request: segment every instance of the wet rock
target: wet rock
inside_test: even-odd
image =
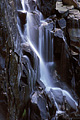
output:
[[[21,46],[23,55],[27,55],[28,51],[30,53],[32,53],[31,47],[30,46],[28,42],[24,43],[21,43]]]
[[[37,77],[36,73],[37,75],[37,72],[34,72],[34,70],[31,65],[29,58],[25,55],[23,55],[22,58],[22,70],[21,77],[21,81],[27,85],[29,89],[29,91],[28,96],[29,96],[31,92],[32,92],[34,87],[35,87],[36,82],[36,78]],[[36,76],[35,78],[35,74]],[[36,70],[35,69],[35,71],[36,71]]]
[[[46,18],[47,17],[55,13],[56,4],[56,0],[37,0],[37,4],[38,8],[43,14]]]
[[[39,120],[43,119],[44,120],[49,118],[49,112],[48,112],[46,107],[47,103],[46,99],[43,94],[37,93],[39,92],[35,92],[32,96],[31,101],[31,120],[34,120],[32,119],[37,120],[38,119]]]
[[[66,6],[61,3],[63,2],[57,2],[56,5],[56,11],[57,17],[67,17],[69,13],[69,9],[75,8],[72,6]]]
[[[31,120],[35,119],[34,120],[40,119],[39,120],[41,119],[39,107],[37,105],[37,93],[35,93],[32,98],[31,103]]]
[[[58,117],[58,120],[65,120],[69,119],[68,115],[64,112],[59,112],[61,113],[56,112],[57,115],[55,116]]]
[[[5,67],[5,60],[0,54],[0,68],[4,69]]]
[[[25,7],[31,12],[35,10],[36,6],[36,0],[26,0],[24,1],[25,3]],[[28,7],[29,5],[29,9]]]
[[[27,85],[29,90],[27,92],[28,97],[29,96],[35,87],[36,83],[37,80],[38,82],[40,75],[39,64],[39,60],[35,53],[33,52],[28,42],[24,43],[21,44],[22,52],[22,60],[21,58],[22,65],[21,63],[22,67],[21,80],[24,84],[26,84]]]
[[[22,43],[21,46],[23,55],[27,55],[25,56],[28,57],[30,62],[29,65],[31,64],[31,66],[34,70],[36,75],[37,75],[38,78],[39,76],[38,72],[39,74],[39,60],[35,53],[33,52],[28,42],[25,43]],[[33,58],[34,58],[34,59],[33,60]],[[38,71],[37,72],[37,70],[38,70]]]
[[[54,34],[54,54],[55,58],[56,66],[57,71],[63,81],[65,81],[69,84],[71,84],[71,80],[72,74],[70,71],[72,63],[71,65],[70,61],[69,56],[70,55],[68,43],[67,42],[66,43],[67,39],[64,34],[64,33],[61,29],[57,28],[56,27]]]
[[[0,67],[1,65],[0,70],[0,89],[2,89],[2,91],[6,93],[7,95],[7,105],[6,107],[4,101],[0,108],[0,113],[3,113],[4,117],[4,119],[11,119],[13,120],[14,117],[18,118],[18,111],[19,113],[18,108],[19,108],[18,104],[20,103],[19,100],[19,90],[18,92],[19,79],[20,71],[19,66],[18,62],[19,63],[17,54],[14,53],[16,52],[13,52],[13,48],[14,50],[14,51],[18,51],[18,55],[20,55],[20,47],[17,48],[16,46],[17,46],[21,43],[20,42],[21,39],[18,32],[17,31],[17,24],[16,17],[17,13],[15,13],[16,6],[14,7],[15,2],[11,1],[5,1],[7,2],[1,1],[0,4],[0,12],[1,14],[2,12],[2,16],[0,13],[0,38],[1,43],[0,50],[1,51],[0,54]],[[3,102],[5,99],[6,98],[3,98]],[[1,90],[0,90],[0,94],[1,94]],[[2,119],[1,115],[0,118]],[[16,42],[16,45],[14,43]],[[15,103],[14,101],[15,98]],[[6,111],[7,113],[4,112]],[[18,45],[17,44],[18,41]],[[16,115],[14,114],[16,113]],[[14,112],[15,110],[15,113]]]
[[[64,35],[62,30],[57,28],[56,27],[54,34],[54,54],[60,56],[61,54],[62,49],[62,45],[64,41]]]
[[[61,28],[63,31],[66,27],[66,20],[63,18],[62,18],[57,21],[58,23],[58,28]]]
[[[79,66],[80,57],[79,59],[79,54],[80,42],[79,41],[80,37],[79,32],[80,34],[80,28],[79,30],[80,26],[80,16],[79,18],[80,14],[79,10],[73,9],[74,10],[69,10],[69,14],[67,18],[67,25],[68,29],[66,30],[68,30],[69,42],[68,44],[70,45],[71,54],[71,58],[72,62],[73,65],[76,70],[77,71],[73,70],[75,71],[75,77],[76,75],[75,79],[76,81],[75,88],[77,84],[78,86],[77,82],[79,81],[78,77],[79,79],[79,76],[77,72],[78,72],[77,69],[78,67],[79,69],[80,64]]]
[[[51,92],[55,100],[58,104],[62,105],[63,101],[63,96],[62,91],[59,90],[55,91],[57,90],[52,90],[51,88]]]
[[[42,81],[40,80],[37,81],[38,86],[42,87],[41,88],[41,89],[45,89],[46,88]]]
[[[51,93],[51,92],[50,90],[47,94],[47,99],[49,110],[50,116],[55,116],[57,108],[56,108],[55,104],[54,97]]]
[[[63,31],[60,29],[56,28],[55,31],[54,36],[56,37],[63,38],[64,36]]]
[[[22,6],[20,1],[18,0],[16,0],[16,4],[17,10],[22,9]]]
[[[63,4],[68,5],[74,5],[74,7],[78,7],[78,3],[77,0],[72,0],[66,1],[68,0],[62,0]]]
[[[29,85],[29,80],[28,79],[29,75],[29,71],[31,68],[30,69],[31,66],[29,58],[25,55],[22,57],[22,70],[21,79],[25,84]]]
[[[50,89],[50,90],[53,97],[54,102],[58,111],[58,109],[62,110],[61,109],[60,107],[59,109],[59,104],[62,108],[63,106],[61,105],[64,105],[65,108],[63,108],[62,109],[67,111],[67,109],[70,110],[71,109],[76,110],[78,104],[77,103],[71,96],[67,91],[60,88],[54,88]]]
[[[69,10],[69,14],[67,18],[68,22],[69,28],[78,28],[79,27],[80,19],[80,14],[79,10],[75,9],[71,9],[73,10]]]
[[[25,11],[18,10],[18,14],[20,21],[22,30],[24,30],[24,26],[26,23],[26,18],[27,12],[23,12]]]
[[[28,57],[33,68],[34,68],[34,60],[32,59],[34,55],[34,54],[28,42],[24,43],[22,43],[21,46],[23,55],[26,55],[26,59],[27,57],[28,55]]]
[[[68,28],[69,26],[68,30],[71,41],[76,42],[76,43],[80,41],[78,40],[80,36],[79,36],[78,32],[79,34],[80,28],[79,30],[80,17],[79,19],[80,12],[79,11],[74,9],[75,10],[70,10],[68,18]],[[73,13],[73,17],[72,15]]]

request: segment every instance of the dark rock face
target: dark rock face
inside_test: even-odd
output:
[[[19,100],[19,92],[18,87],[19,83],[18,80],[19,82],[19,77],[17,76],[20,76],[19,68],[20,68],[19,62],[20,62],[19,58],[20,54],[20,41],[21,39],[19,34],[17,30],[17,20],[16,15],[17,17],[15,6],[15,2],[11,1],[10,3],[10,1],[6,1],[2,0],[1,2],[0,0],[0,24],[1,22],[0,27],[0,52],[1,50],[0,55],[0,89],[2,89],[2,93],[4,94],[5,92],[6,96],[1,100],[3,101],[7,100],[7,108],[5,104],[4,105],[6,109],[5,108],[6,112],[6,119],[12,120],[10,119],[14,120],[14,116],[17,120],[18,114],[19,110],[18,112],[19,104],[17,103],[20,103]],[[16,41],[19,44],[15,44]],[[3,110],[5,113],[4,109]],[[16,105],[17,104],[17,107]]]
[[[75,9],[74,10],[72,6],[64,5],[61,3],[63,2],[57,2],[56,5],[56,11],[57,17],[58,17],[56,21],[57,21],[56,23],[57,29],[55,29],[54,36],[54,48],[55,60],[57,65],[56,66],[58,73],[59,71],[58,75],[59,73],[61,77],[65,82],[65,79],[67,83],[73,87],[74,90],[75,86],[77,88],[76,90],[78,93],[79,87],[79,79],[80,75],[79,77],[80,68],[79,61],[80,61],[79,56],[79,49],[80,47],[79,36],[80,38],[79,34],[80,28],[79,30],[80,24],[80,19],[79,14],[80,14],[79,10]],[[61,31],[63,32],[58,32]],[[62,38],[60,37],[63,36]],[[64,26],[64,30],[63,28]]]
[[[20,117],[21,118],[28,101],[31,93],[35,87],[36,82],[39,78],[39,61],[36,55],[31,49],[31,48],[26,45],[27,46],[23,48],[21,45],[22,39],[18,30],[17,21],[17,16],[19,13],[19,16],[21,20],[23,25],[26,23],[25,19],[22,22],[22,16],[25,18],[26,18],[26,14],[20,13],[20,11],[17,15],[17,9],[21,9],[21,5],[20,1],[12,1],[14,0],[7,1],[3,0],[1,1],[0,2],[0,97],[0,119],[3,120],[15,120],[19,118]]]
[[[39,93],[39,95],[36,91],[32,96],[31,103],[31,120],[34,120],[32,119],[36,120],[39,119],[37,120],[42,120],[43,119],[44,120],[49,118],[49,112],[47,110],[47,101],[44,95],[44,94]]]
[[[47,17],[53,14],[54,14],[56,6],[56,0],[37,0],[37,4],[38,8],[43,14],[46,18]]]
[[[63,4],[68,5],[74,5],[74,7],[78,7],[78,5],[77,0],[72,0],[66,1],[68,0],[62,0]]]
[[[62,80],[68,82],[66,83],[70,84],[70,80],[71,76],[69,72],[70,68],[69,56],[68,43],[67,45],[65,35],[63,29],[62,30],[59,28],[55,28],[54,35],[54,57],[55,59],[54,60],[56,64],[56,69]]]
[[[22,29],[22,33],[24,30],[24,26],[26,23],[26,18],[27,12],[24,12],[20,10],[18,10],[18,15],[20,20],[20,24]]]
[[[54,37],[55,41],[54,42],[54,53],[58,58],[58,55],[61,55],[62,49],[62,43],[65,41],[63,39],[64,35],[62,30],[57,28],[55,30]],[[59,43],[59,44],[58,45],[58,43]]]
[[[79,85],[80,81],[79,79],[80,75],[79,76],[80,68],[80,56],[79,58],[80,54],[80,49],[79,51],[80,47],[80,40],[79,42],[80,37],[79,32],[80,34],[80,19],[79,15],[80,17],[80,12],[78,10],[74,9],[69,11],[69,16],[67,18],[67,29],[68,27],[67,31],[68,29],[69,39],[70,39],[69,44],[71,52],[71,55],[72,63],[74,67],[75,81],[77,82],[75,82],[77,90],[78,92],[79,89],[79,87],[80,83]]]

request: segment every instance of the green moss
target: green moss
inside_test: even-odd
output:
[[[22,117],[25,117],[26,115],[26,109],[24,109],[24,111],[22,115]]]

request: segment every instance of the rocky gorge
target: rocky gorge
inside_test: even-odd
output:
[[[80,3],[76,1],[74,5],[74,0],[70,3],[65,3],[66,0],[26,0],[1,0],[0,3],[0,120],[55,120],[59,120],[80,119],[80,93],[79,95],[80,87],[80,13],[79,9]],[[45,76],[43,75],[41,79],[41,74],[45,74],[46,74],[46,83],[48,83],[48,79],[52,78],[50,83],[52,86],[46,87],[45,81],[40,80]],[[43,66],[41,70],[40,58],[42,56],[44,62],[45,62],[46,68],[45,70]],[[50,72],[50,78],[47,74],[46,69]],[[27,40],[26,36],[28,36],[31,41]],[[33,44],[36,49],[33,48]],[[26,34],[27,30],[27,35]],[[41,72],[42,69],[42,73]]]

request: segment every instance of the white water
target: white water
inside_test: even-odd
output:
[[[60,89],[62,88],[54,87],[49,87],[45,90],[50,91],[52,88],[52,90],[58,92],[56,91],[61,92],[62,92],[63,96],[66,96],[66,99],[68,103],[69,103],[72,108],[76,109],[76,106],[78,106],[77,102],[73,99],[71,95],[65,90]],[[62,97],[60,96],[58,96],[58,97]],[[56,96],[58,95],[54,96],[56,97]]]
[[[24,1],[26,0],[21,0],[21,4],[22,4],[23,11],[27,11],[26,10]]]
[[[53,26],[53,22],[49,22],[49,23],[45,21],[47,20],[41,20],[40,23],[41,21],[41,26],[39,28],[39,51],[40,55],[43,59],[45,62],[53,62],[53,57],[54,59],[53,52],[53,30],[52,32]]]
[[[42,58],[34,46],[31,41],[32,41],[34,36],[36,39],[35,35],[36,37],[36,32],[34,27],[32,26],[34,26],[34,22],[33,24],[34,20],[32,23],[32,19],[33,20],[31,15],[28,11],[27,14],[27,39],[31,47],[36,54],[40,60],[40,71],[41,79],[40,77],[41,81],[44,81],[42,82],[46,85],[44,86],[49,86],[47,85],[52,86],[49,80],[51,79],[49,75],[49,73],[42,59]],[[39,36],[40,41],[39,39],[40,51],[41,53],[41,42],[40,44],[41,40]],[[31,27],[30,29],[30,25],[33,27],[33,32],[32,29],[30,32]],[[45,70],[45,75],[44,73]],[[40,33],[39,35],[41,35]],[[37,33],[38,33],[38,32],[37,31]],[[31,35],[32,35],[32,36],[31,37]]]
[[[58,91],[59,89],[60,93],[61,91],[63,95],[67,97],[66,98],[67,102],[71,105],[70,106],[76,110],[76,106],[78,106],[77,102],[76,102],[66,90],[62,90],[61,88],[56,87],[52,87],[52,83],[50,82],[51,80],[49,73],[46,67],[44,61],[43,63],[42,54],[42,42],[45,42],[43,41],[42,41],[42,37],[45,37],[43,36],[45,35],[41,36],[43,34],[41,30],[42,30],[42,28],[44,25],[43,23],[42,26],[40,26],[41,28],[40,29],[40,31],[37,30],[39,30],[39,27],[38,25],[36,25],[37,27],[36,26],[37,31],[35,29],[34,23],[35,19],[34,18],[33,19],[31,15],[32,13],[27,12],[27,28],[25,28],[26,33],[27,31],[27,38],[25,34],[24,38],[25,36],[26,38],[24,39],[27,39],[31,47],[36,54],[40,60],[40,73],[41,71],[40,75],[41,73],[41,78],[40,78],[43,83],[44,83],[46,87],[46,91],[50,91],[51,88],[53,91]],[[35,38],[36,40],[36,32],[38,34],[38,31],[39,32],[39,39],[38,43],[39,41],[39,48],[40,54],[36,49],[36,47],[34,47],[34,43],[33,39]],[[53,98],[54,99],[57,110],[60,111],[58,105],[58,104],[55,99],[55,95]],[[24,2],[23,0],[22,3],[23,9],[25,12]],[[46,40],[47,38],[47,33],[46,35]],[[46,24],[48,23],[43,22]],[[58,96],[57,93],[56,96]],[[44,43],[43,44],[44,46]],[[53,52],[52,53],[53,55]]]
[[[50,85],[49,79],[52,79],[50,77],[47,69],[46,66],[45,66],[43,61],[39,54],[31,42],[28,38],[27,36],[27,39],[31,47],[36,54],[40,60],[40,70],[41,68],[40,72],[41,71],[40,75],[41,73],[41,78],[40,79],[44,84],[46,87],[51,86],[53,85]],[[44,74],[44,70],[45,72],[47,74]]]

